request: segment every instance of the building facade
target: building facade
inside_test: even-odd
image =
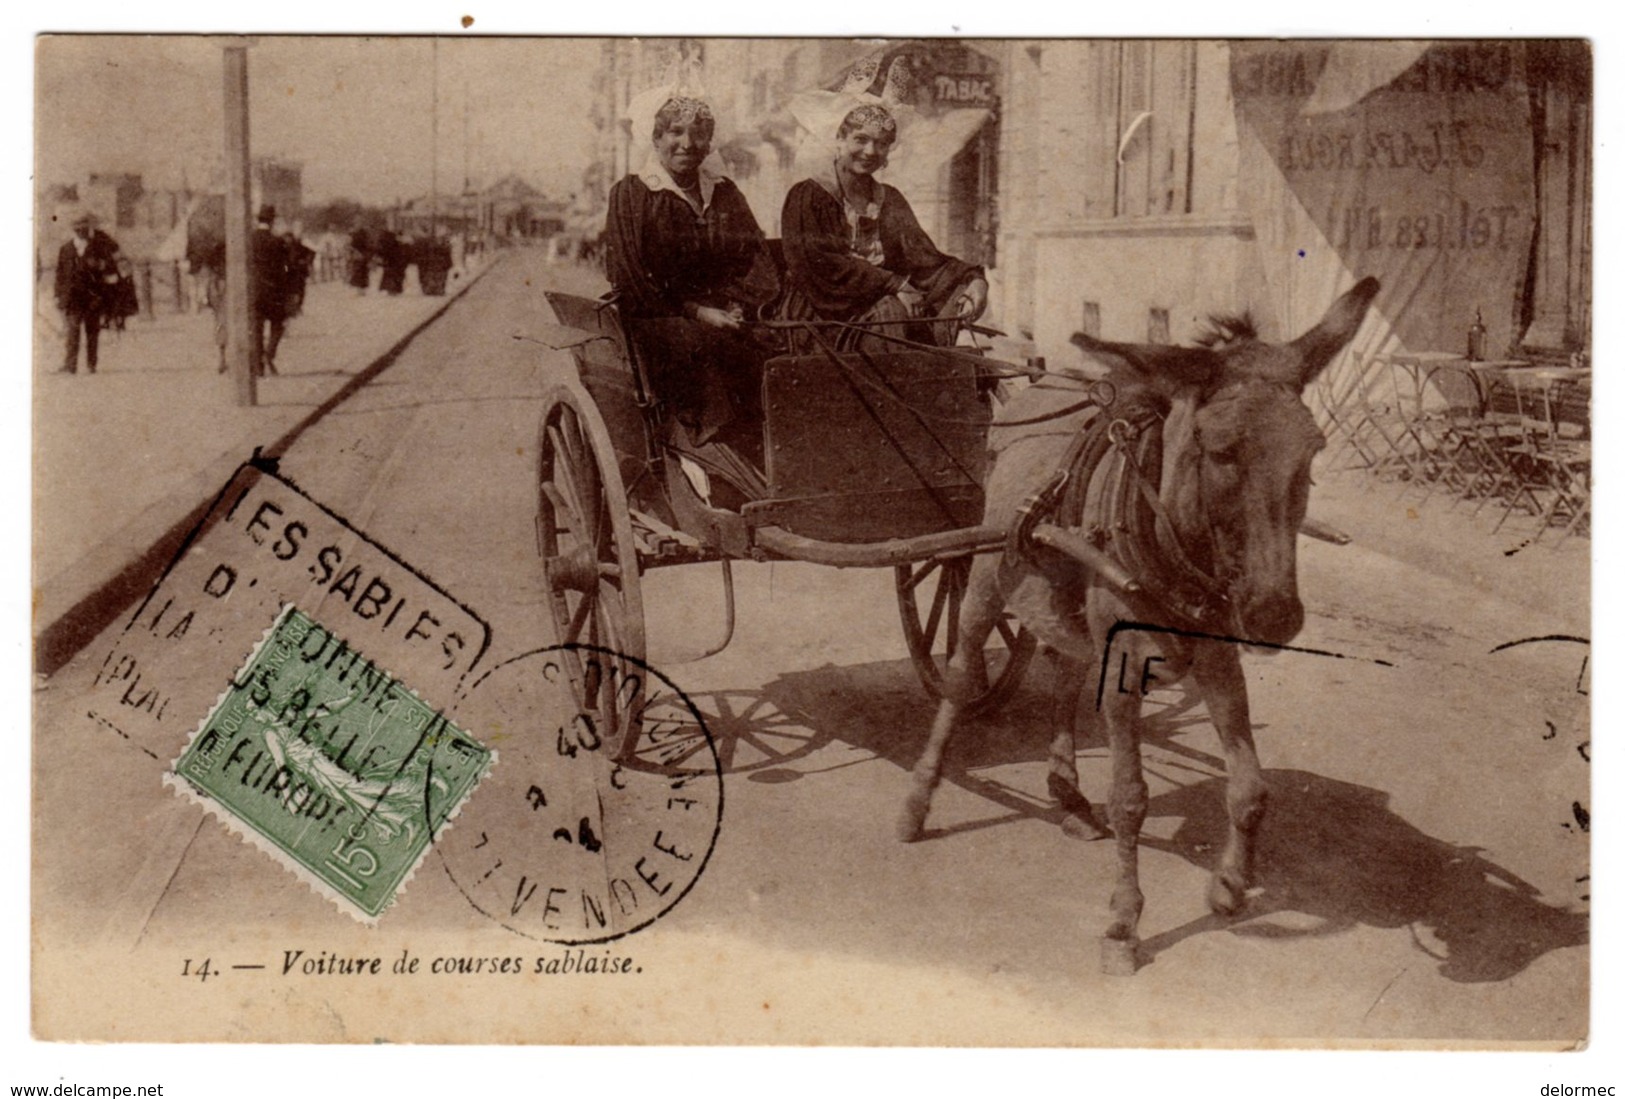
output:
[[[1213,315],[1250,311],[1267,338],[1295,336],[1355,277],[1376,273],[1387,286],[1366,344],[1452,350],[1481,311],[1494,353],[1563,356],[1586,350],[1590,332],[1590,58],[1578,42],[1249,42],[1153,40],[934,41],[621,39],[606,41],[595,109],[601,142],[584,190],[601,209],[612,182],[643,163],[650,137],[632,133],[627,110],[640,93],[679,83],[704,94],[719,116],[715,151],[770,235],[777,235],[782,197],[818,158],[833,154],[833,135],[810,135],[792,110],[800,93],[849,87],[855,74],[875,74],[866,89],[901,102],[899,143],[883,178],[901,189],[940,248],[987,267],[991,292],[988,320],[1025,344],[1026,351],[1065,362],[1076,330],[1119,340],[1188,343]]]

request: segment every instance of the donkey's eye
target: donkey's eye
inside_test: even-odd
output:
[[[1207,457],[1216,465],[1223,467],[1230,467],[1235,465],[1239,458],[1239,446],[1232,446],[1219,450],[1207,451]]]

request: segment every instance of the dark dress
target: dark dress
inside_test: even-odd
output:
[[[379,236],[376,251],[382,268],[379,286],[380,291],[392,295],[398,295],[403,292],[408,260],[407,251],[397,236],[391,231],[386,230]]]
[[[370,244],[364,231],[357,230],[350,235],[347,253],[347,281],[350,286],[363,291],[369,287],[371,253]]]
[[[426,295],[439,296],[446,294],[447,278],[452,266],[451,243],[443,238],[429,238],[420,242],[417,249],[417,262],[421,292]]]
[[[833,177],[800,181],[787,193],[782,223],[787,289],[780,314],[787,319],[868,320],[907,320],[907,311],[895,295],[905,279],[925,296],[925,315],[943,315],[965,283],[985,276],[981,268],[940,252],[919,224],[905,197],[894,188],[877,182],[877,200],[862,211],[861,218],[850,218]],[[892,331],[918,341],[944,345],[953,339],[952,324],[900,324]],[[846,329],[834,341],[842,350],[854,347],[861,333]],[[804,349],[811,339],[797,333],[798,349]]]
[[[290,232],[283,237],[288,256],[287,274],[286,315],[290,319],[301,314],[307,286],[315,264],[316,253]]]
[[[776,298],[778,282],[759,227],[741,191],[727,178],[708,180],[711,192],[702,212],[696,210],[663,173],[653,170],[621,179],[612,189],[605,235],[607,274],[629,335],[650,372],[656,395],[669,403],[697,442],[703,442],[730,420],[753,414],[759,401],[757,379],[763,350],[743,332],[713,327],[692,319],[693,305],[728,309],[737,305],[751,318]]]

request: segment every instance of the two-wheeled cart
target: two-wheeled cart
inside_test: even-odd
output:
[[[565,328],[580,380],[560,383],[547,392],[540,428],[537,535],[557,638],[643,661],[647,649],[641,577],[654,568],[720,562],[726,601],[724,637],[700,656],[720,651],[733,635],[732,560],[798,561],[842,568],[892,568],[905,642],[924,688],[938,698],[945,689],[945,668],[958,643],[960,611],[974,554],[1004,549],[1008,532],[980,526],[988,430],[998,369],[974,351],[956,348],[837,352],[824,334],[815,334],[819,353],[769,358],[762,373],[763,477],[753,497],[721,506],[710,491],[729,471],[707,461],[703,448],[674,446],[668,410],[650,387],[650,373],[611,302],[548,292],[548,300]],[[1006,700],[1021,681],[1036,646],[1012,619],[1000,622],[989,642],[986,683],[964,702],[970,712],[989,710]],[[593,713],[605,740],[627,756],[637,731],[622,684],[577,662],[571,669],[583,710]]]

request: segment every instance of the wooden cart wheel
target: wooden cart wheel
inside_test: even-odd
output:
[[[595,646],[631,660],[622,661],[598,651],[565,651],[562,659],[579,708],[591,718],[607,749],[618,759],[634,750],[644,696],[642,674],[635,662],[645,658],[645,625],[638,564],[626,494],[608,431],[590,397],[578,386],[567,383],[551,390],[545,401],[539,440],[538,547],[543,563],[547,599],[559,643]]]
[[[895,573],[897,594],[906,643],[920,680],[932,697],[942,699],[945,690],[944,675],[948,660],[956,653],[959,640],[959,617],[969,578],[972,556],[961,556],[896,566]],[[986,687],[964,702],[964,713],[971,714],[989,711],[1003,704],[1020,683],[1036,647],[1035,638],[1005,614],[990,637],[985,654],[988,675]]]

